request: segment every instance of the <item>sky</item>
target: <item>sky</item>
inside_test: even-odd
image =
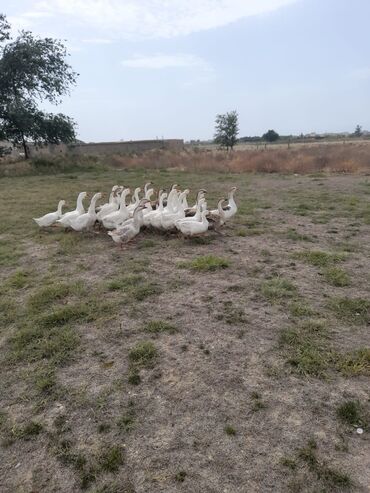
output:
[[[30,30],[37,35],[63,39],[70,53],[69,62],[79,75],[77,84],[61,105],[44,109],[65,113],[74,118],[78,126],[78,137],[87,142],[161,138],[208,139],[213,138],[215,114],[238,110],[241,136],[260,135],[271,128],[282,134],[289,134],[353,131],[357,123],[370,130],[370,31],[368,27],[370,16],[370,0],[44,0],[0,0],[0,12],[5,14],[12,25],[14,36],[21,29]]]

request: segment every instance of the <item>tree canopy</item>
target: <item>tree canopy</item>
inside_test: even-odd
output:
[[[68,94],[71,87],[75,84],[77,75],[66,61],[67,51],[61,41],[50,38],[39,38],[27,31],[21,31],[14,40],[10,39],[9,26],[4,15],[0,15],[0,139],[10,140],[15,145],[23,145],[26,159],[28,155],[27,143],[31,141],[36,144],[68,142],[75,140],[75,125],[72,119],[60,113],[55,115],[41,111],[38,107],[39,102],[47,101],[53,104],[60,104],[62,96]]]
[[[262,137],[263,139],[268,142],[274,142],[276,141],[280,138],[279,134],[275,131],[271,129],[270,128]]]
[[[232,150],[237,141],[237,136],[239,132],[238,118],[238,114],[236,111],[232,111],[224,114],[219,114],[216,116],[215,129],[215,134],[214,139],[217,144],[224,148]]]

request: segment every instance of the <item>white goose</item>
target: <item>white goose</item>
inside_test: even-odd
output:
[[[94,225],[97,219],[96,208],[96,201],[102,197],[102,193],[96,193],[92,198],[87,213],[80,215],[71,221],[71,227],[76,231],[85,231],[91,229]]]
[[[236,214],[237,210],[237,206],[234,199],[234,194],[237,189],[237,187],[232,187],[229,192],[228,197],[228,204],[227,206],[223,208],[224,212],[224,220],[226,221],[228,220]]]
[[[204,233],[208,230],[208,226],[209,224],[207,218],[206,219],[207,210],[203,210],[201,213],[201,220],[178,221],[175,226],[182,232],[184,236],[188,236],[190,237],[198,235]]]
[[[72,220],[85,213],[85,210],[83,205],[83,201],[87,194],[86,192],[80,192],[77,199],[76,209],[73,211],[68,212],[63,215],[62,216],[58,221],[57,219],[57,223],[62,225],[64,228],[70,227],[70,223]]]
[[[142,188],[138,187],[134,190],[134,193],[132,197],[132,202],[131,204],[127,206],[129,213],[133,214],[134,211],[139,204],[140,200],[139,194]]]
[[[103,217],[102,222],[103,226],[107,229],[113,229],[117,228],[120,224],[130,217],[130,214],[126,206],[126,199],[127,195],[131,193],[129,188],[125,188],[121,194],[120,199],[119,209]]]
[[[48,227],[52,225],[59,219],[62,217],[62,208],[65,204],[65,200],[60,200],[58,204],[57,210],[54,212],[48,213],[41,217],[32,219],[41,227]]]
[[[159,204],[156,210],[151,210],[151,211],[145,214],[144,215],[143,220],[144,218],[144,225],[146,226],[150,226],[158,228],[162,228],[161,227],[160,215],[163,213],[164,207],[163,203],[165,198],[167,198],[167,193],[166,193],[162,190],[160,190],[158,195],[159,199]]]
[[[123,226],[117,229],[112,231],[108,231],[108,235],[110,235],[115,243],[120,244],[122,248],[123,243],[127,243],[137,236],[140,231],[141,224],[140,221],[140,213],[146,205],[146,199],[142,199],[138,205],[135,209],[132,219],[128,220]]]
[[[201,198],[198,202],[196,209],[195,215],[185,217],[176,221],[176,227],[179,222],[196,221],[200,221],[201,219],[201,214],[203,210],[207,210],[207,204],[205,198]]]
[[[108,203],[103,204],[100,208],[96,208],[100,211],[97,214],[97,219],[100,221],[106,216],[111,213],[117,211],[119,206],[119,191],[123,188],[116,185],[112,187],[112,191],[111,191]]]
[[[175,203],[168,204],[168,208],[171,208],[171,211],[165,212],[161,215],[161,224],[163,229],[168,231],[173,229],[177,220],[185,217],[185,209],[183,205],[183,197],[189,193],[189,189],[187,189],[179,195],[181,196],[178,198],[176,190],[173,190],[176,194]],[[171,191],[170,196],[172,192]]]

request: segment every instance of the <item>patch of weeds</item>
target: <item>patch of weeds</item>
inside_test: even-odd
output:
[[[156,334],[166,332],[172,334],[178,331],[177,327],[165,321],[159,320],[152,320],[147,322],[146,322],[143,328],[147,332]]]
[[[191,261],[186,261],[178,263],[178,267],[183,268],[204,272],[210,271],[212,272],[217,270],[224,269],[230,266],[229,260],[219,257],[212,255],[202,256],[198,257]]]
[[[180,471],[176,473],[175,478],[176,481],[181,483],[185,481],[187,474],[185,471]]]
[[[32,324],[17,330],[10,340],[10,349],[9,356],[10,360],[22,360],[30,362],[45,359],[49,360],[55,364],[63,364],[69,359],[79,344],[80,340],[79,336],[76,331],[69,327],[57,327],[47,328]]]
[[[285,233],[286,238],[291,240],[294,241],[302,241],[313,242],[313,239],[307,235],[302,234],[297,232],[298,231],[294,228],[289,228]]]
[[[106,423],[102,422],[104,423],[99,423],[98,428],[97,426],[98,433],[106,433],[110,431],[111,429],[111,425],[108,423]]]
[[[223,313],[217,314],[217,319],[221,320],[225,320],[225,322],[231,325],[236,325],[245,324],[247,321],[245,317],[245,311],[241,308],[237,308],[233,305],[232,301],[223,301]]]
[[[263,402],[259,393],[257,392],[252,392],[251,396],[252,400],[252,411],[256,412],[263,409],[267,408],[267,405]]]
[[[273,303],[281,301],[281,300],[295,296],[297,292],[296,287],[289,281],[281,277],[274,277],[274,278],[267,280],[262,284],[261,289],[262,294],[264,295],[266,299]]]
[[[132,430],[135,424],[136,416],[135,410],[133,404],[131,403],[128,407],[127,411],[123,414],[121,415],[117,421],[117,425],[120,431],[123,432],[128,432]]]
[[[136,287],[130,292],[132,296],[135,300],[139,301],[143,301],[148,297],[161,293],[161,289],[158,284],[157,284],[153,282],[146,282]]]
[[[31,421],[23,426],[13,426],[12,431],[12,436],[16,439],[30,440],[41,433],[43,431],[43,427],[41,423],[35,421]]]
[[[129,358],[131,362],[139,366],[150,366],[158,355],[157,349],[151,341],[142,341],[137,343],[134,347],[132,347],[129,353]]]
[[[131,369],[129,373],[128,379],[128,383],[132,385],[139,385],[141,382],[141,378],[139,372],[136,370],[138,369]]]
[[[335,314],[339,318],[351,322],[355,324],[365,324],[370,322],[370,301],[365,299],[359,298],[350,298],[347,297],[343,298],[331,298],[329,302],[328,306]]]
[[[363,426],[366,424],[365,422],[363,410],[361,405],[358,400],[348,400],[339,405],[336,411],[336,414],[339,420],[343,423],[352,426]]]
[[[122,448],[118,445],[114,445],[112,446],[108,446],[102,449],[99,455],[97,460],[98,464],[102,471],[107,472],[117,472],[119,468],[124,462],[124,456]]]
[[[138,249],[142,249],[155,247],[157,244],[157,242],[152,239],[145,239],[141,241],[137,246]]]
[[[49,305],[55,302],[64,300],[68,295],[79,293],[80,295],[83,291],[83,285],[79,282],[73,284],[69,284],[61,282],[54,282],[56,283],[48,284],[39,289],[29,297],[27,305],[30,310],[35,313],[39,312],[39,311],[49,307]]]
[[[109,291],[125,290],[130,289],[137,286],[137,285],[143,281],[143,277],[139,275],[127,275],[127,276],[120,278],[114,279],[110,281],[109,282],[107,286]]]
[[[226,425],[224,429],[225,433],[230,436],[235,436],[236,434],[236,430],[233,426],[229,425]]]
[[[55,389],[56,385],[56,377],[54,368],[47,366],[49,367],[44,367],[35,372],[34,377],[34,384],[37,390],[43,394],[47,394],[48,395],[52,394]]]
[[[0,240],[0,266],[11,266],[15,265],[21,254],[17,246],[15,246],[13,241]]]
[[[301,324],[295,328],[290,328],[282,330],[280,337],[280,343],[288,347],[289,351],[287,361],[300,375],[310,375],[320,377],[324,376],[326,371],[336,362],[336,357],[335,353],[329,350],[324,340],[326,333],[326,327],[324,322],[319,320],[310,320],[305,323]]]
[[[314,266],[319,267],[327,267],[333,264],[341,262],[345,260],[347,256],[345,253],[332,253],[323,251],[315,250],[310,251],[298,252],[292,255],[296,259],[302,260]]]
[[[324,278],[325,278],[327,282],[333,286],[340,287],[344,287],[349,285],[350,284],[350,280],[349,276],[346,271],[340,268],[336,267],[331,267],[323,271]]]
[[[320,460],[317,456],[317,445],[314,440],[310,440],[306,446],[298,450],[297,454],[297,458],[306,464],[311,472],[316,475],[317,479],[321,482],[323,487],[322,491],[331,491],[336,492],[343,489],[348,490],[352,487],[353,483],[349,475],[341,471],[338,471],[328,466],[326,462]]]
[[[188,239],[188,243],[191,245],[207,245],[211,244],[214,240],[214,237],[210,236],[201,236],[197,237],[192,237]]]
[[[314,310],[309,306],[305,303],[301,301],[294,301],[288,305],[288,309],[291,315],[295,316],[296,317],[300,317],[311,316],[315,314]]]
[[[337,366],[338,370],[342,372],[346,376],[352,376],[365,375],[370,376],[370,348],[361,348],[352,352],[346,353],[339,356]]]
[[[259,228],[248,228],[250,229],[243,228],[239,228],[235,233],[236,235],[241,237],[254,236],[260,235],[264,233],[264,230]]]
[[[12,288],[17,289],[21,289],[29,285],[31,280],[31,276],[30,272],[23,270],[18,270],[9,277],[6,282],[6,285]]]
[[[287,457],[282,457],[280,460],[280,464],[292,470],[295,470],[297,467],[297,463],[294,459]]]

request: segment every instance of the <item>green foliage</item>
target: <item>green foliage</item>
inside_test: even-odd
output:
[[[150,333],[160,333],[165,332],[173,334],[173,333],[177,332],[177,328],[173,325],[165,321],[159,320],[153,320],[146,322],[144,326],[144,330]]]
[[[124,462],[124,457],[122,448],[117,445],[109,446],[103,449],[100,454],[98,458],[98,463],[102,471],[107,472],[117,472],[119,468]]]
[[[236,431],[234,427],[230,425],[226,425],[224,429],[225,433],[230,436],[234,436],[236,435]]]
[[[328,304],[329,308],[334,311],[334,312],[338,318],[357,324],[364,324],[370,322],[370,301],[366,299],[358,298],[350,298],[347,297],[343,298],[331,298]]]
[[[218,144],[223,148],[230,149],[232,150],[237,141],[237,136],[239,132],[238,119],[238,115],[236,111],[232,111],[225,114],[219,114],[216,116],[215,129],[214,141]]]
[[[129,358],[131,362],[137,365],[142,366],[148,366],[152,364],[154,360],[157,356],[157,349],[151,341],[141,341],[136,344],[129,352]]]
[[[268,142],[273,142],[277,141],[280,137],[278,133],[275,131],[271,129],[266,132],[266,133],[262,135],[262,139]]]
[[[362,413],[363,415],[362,406],[358,400],[347,400],[338,407],[336,412],[338,419],[344,423],[353,426],[359,426],[363,424]]]
[[[275,277],[264,282],[261,287],[261,292],[267,299],[273,303],[278,302],[286,298],[290,298],[296,295],[297,290],[295,286],[289,281],[283,278],[279,277]]]
[[[49,38],[42,38],[34,37],[30,31],[21,31],[15,39],[2,46],[0,61],[0,139],[9,140],[15,144],[22,144],[25,152],[25,158],[29,157],[27,141],[31,140],[36,144],[70,142],[75,139],[74,123],[67,115],[46,113],[37,108],[37,103],[44,100],[55,104],[59,102],[62,95],[68,93],[70,86],[76,83],[76,75],[66,61],[67,53],[62,42]],[[0,19],[0,42],[10,38],[6,21],[2,15]]]
[[[214,271],[227,268],[231,263],[226,259],[212,255],[207,255],[205,256],[201,256],[191,261],[187,261],[181,262],[177,265],[181,268],[185,268],[197,271]]]
[[[332,267],[325,270],[324,270],[323,274],[328,283],[334,286],[339,287],[345,287],[349,285],[350,283],[350,279],[347,273],[347,272],[340,268],[336,267]]]
[[[331,265],[346,260],[346,254],[342,253],[332,253],[316,250],[311,251],[307,251],[301,252],[294,254],[294,258],[306,261],[308,263],[314,266],[321,267],[327,267]]]

